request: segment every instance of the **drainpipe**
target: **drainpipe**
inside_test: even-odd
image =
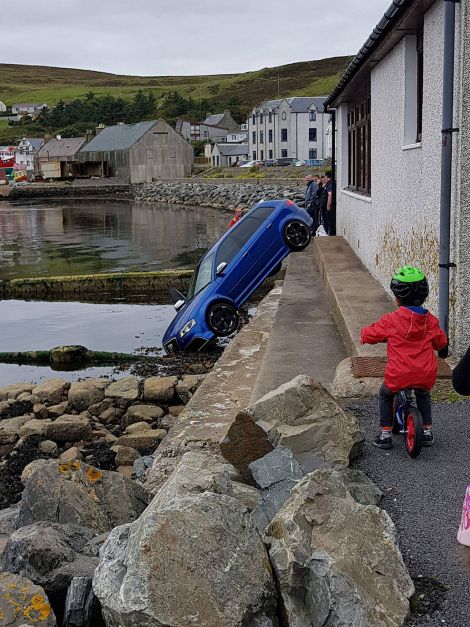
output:
[[[336,109],[332,109],[326,108],[324,113],[331,115],[332,127],[332,151],[331,168],[333,184],[332,200],[331,231],[331,235],[336,235],[336,189],[337,185],[336,176]],[[324,148],[325,151],[325,145]]]
[[[460,0],[444,0],[444,47],[443,70],[443,99],[442,124],[441,176],[440,213],[440,241],[439,264],[439,318],[441,326],[447,335],[449,331],[449,282],[450,268],[455,267],[450,261],[451,198],[452,168],[452,155],[453,133],[458,131],[453,125],[454,87],[454,60],[455,38],[455,4]]]

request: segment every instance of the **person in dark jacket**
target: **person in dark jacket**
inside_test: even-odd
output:
[[[321,212],[321,219],[326,232],[329,236],[331,233],[331,212],[332,208],[333,186],[332,174],[331,170],[325,171],[324,181],[324,185],[322,191],[320,208]]]
[[[456,367],[453,372],[452,379],[453,387],[459,394],[467,396],[470,395],[470,346],[469,348]]]

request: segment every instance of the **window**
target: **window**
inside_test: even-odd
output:
[[[257,155],[256,151],[253,151],[252,154],[252,159],[255,160],[256,160],[256,155]]]
[[[220,164],[220,157],[218,156],[216,156],[217,166],[221,165]]]
[[[424,77],[423,66],[423,31],[418,33],[416,40],[417,73],[417,108],[416,131],[416,141],[420,143],[422,139],[423,99],[423,81]]]
[[[310,128],[309,131],[309,141],[312,142],[316,142],[317,140],[317,129],[315,128]]]
[[[253,131],[252,134],[252,143],[255,144],[256,144],[256,131]]]
[[[261,150],[260,153],[260,160],[263,161],[264,161],[264,150]]]
[[[246,217],[240,221],[235,224],[232,228],[231,236],[235,241],[240,248],[242,248],[254,234],[260,226],[260,222],[256,219]]]
[[[212,265],[214,257],[215,256],[211,255],[203,259],[193,274],[187,295],[187,300],[191,299],[209,284],[212,280]]]
[[[282,142],[286,142],[288,141],[287,134],[287,130],[288,129],[284,128],[282,129],[281,130],[281,140]]]
[[[269,123],[272,123],[272,112],[269,112],[268,119]]]
[[[206,129],[204,132],[204,137],[208,138],[206,137],[208,137],[208,132]]]
[[[275,209],[275,207],[267,206],[263,206],[253,209],[250,213],[250,217],[257,220],[261,222],[265,221],[273,212]]]
[[[370,183],[371,161],[370,153],[371,151],[371,125],[370,110],[371,106],[370,96],[350,107],[348,115],[348,188],[359,192],[370,194],[371,187]]]
[[[252,118],[252,122],[254,126],[256,123],[256,117],[254,113],[253,113]]]
[[[269,129],[268,134],[268,142],[271,143],[273,142],[273,133],[272,129]]]
[[[317,150],[315,149],[309,149],[309,159],[313,160],[317,159]]]
[[[264,132],[262,131],[260,131],[260,139],[259,137],[260,144],[263,144],[264,142]]]
[[[264,114],[262,113],[260,113],[260,122],[262,125],[264,118]]]
[[[269,159],[272,160],[273,158],[273,151],[271,148],[269,151]]]
[[[316,111],[310,111],[309,114],[309,121],[315,121],[316,119]]]
[[[220,263],[224,262],[229,264],[237,254],[240,251],[241,247],[236,238],[229,234],[223,241],[220,245],[216,252],[215,265],[216,269]]]
[[[288,154],[288,153],[287,149],[282,149],[281,152],[281,158],[287,158]]]

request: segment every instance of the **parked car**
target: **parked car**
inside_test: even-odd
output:
[[[265,161],[266,166],[270,167],[278,165],[277,164],[277,160],[275,159],[269,159]]]
[[[184,350],[199,351],[215,338],[228,336],[237,330],[239,323],[238,310],[267,277],[279,271],[282,261],[290,252],[303,250],[310,243],[312,219],[304,209],[300,208],[292,200],[261,201],[240,220],[203,256],[194,272],[186,297],[175,290],[170,290],[178,313],[165,332],[162,342],[166,352],[176,352]]]
[[[241,167],[247,167],[260,166],[264,166],[264,162],[259,160],[253,160],[243,163],[244,164],[239,166]]]
[[[300,166],[304,166],[308,163],[304,160],[298,160],[295,162],[295,166],[300,167]]]
[[[288,166],[295,165],[297,160],[296,158],[279,158],[281,159],[277,159],[277,166]]]

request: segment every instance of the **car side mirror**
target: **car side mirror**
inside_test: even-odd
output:
[[[185,301],[183,300],[178,300],[174,305],[175,310],[178,311],[185,303]]]
[[[216,270],[216,274],[217,276],[221,275],[227,266],[227,264],[226,262],[222,262],[217,266]]]

